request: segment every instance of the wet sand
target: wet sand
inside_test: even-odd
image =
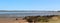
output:
[[[0,18],[0,23],[15,23],[18,22],[14,19],[16,18]]]
[[[25,23],[25,20],[22,20],[20,17],[17,21],[16,18],[0,18],[0,23]],[[28,23],[28,22],[27,21],[27,23]]]

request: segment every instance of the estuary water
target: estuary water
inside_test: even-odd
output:
[[[38,12],[0,12],[0,17],[4,17],[2,16],[6,17],[4,16],[12,17],[16,17],[27,16],[35,16],[40,15],[41,16],[52,15],[60,15],[60,12],[54,11],[40,11]]]

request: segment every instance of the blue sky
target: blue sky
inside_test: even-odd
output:
[[[0,10],[60,10],[60,0],[0,0]]]

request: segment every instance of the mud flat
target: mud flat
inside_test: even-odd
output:
[[[0,18],[0,23],[16,23],[16,22],[15,18]]]
[[[18,18],[18,20],[15,19],[17,18],[0,18],[0,23],[29,23],[27,21],[22,19],[23,18]]]

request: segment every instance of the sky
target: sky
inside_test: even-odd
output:
[[[52,11],[56,10],[60,10],[60,0],[0,0],[0,10],[48,10],[46,11],[54,10]]]

